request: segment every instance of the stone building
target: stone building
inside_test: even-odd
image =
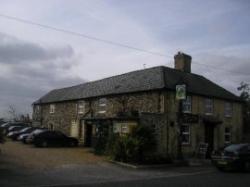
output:
[[[138,124],[145,125],[150,125],[154,131],[157,139],[157,150],[160,154],[171,155],[177,155],[178,139],[181,131],[182,151],[186,156],[195,154],[201,144],[205,143],[209,146],[209,150],[218,148],[227,144],[240,142],[242,137],[242,106],[240,98],[200,75],[191,73],[191,56],[179,52],[175,57],[175,68],[170,68],[162,66],[135,71],[116,76],[111,77],[70,87],[53,90],[33,103],[33,118],[34,124],[52,129],[60,130],[69,135],[78,138],[85,146],[89,146],[93,145],[96,135],[101,128],[106,127],[117,133],[129,133],[131,127]],[[176,99],[176,85],[186,85],[187,97],[181,102]]]

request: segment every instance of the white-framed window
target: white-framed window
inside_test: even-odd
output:
[[[105,98],[100,98],[98,102],[98,110],[99,108],[98,113],[105,113],[106,111],[107,103],[107,99]]]
[[[137,122],[117,122],[113,124],[113,131],[114,133],[123,134],[129,134],[136,125],[138,125]]]
[[[38,114],[40,113],[40,105],[36,105],[35,108],[35,113]]]
[[[121,127],[121,133],[129,133],[129,131],[128,124],[122,124]]]
[[[186,145],[189,144],[190,144],[190,125],[188,124],[182,124],[181,128],[182,138],[182,144]]]
[[[204,103],[204,110],[205,114],[209,114],[207,115],[212,114],[213,114],[213,100],[208,98],[205,98]]]
[[[225,117],[231,117],[233,113],[233,107],[232,103],[228,102],[225,102],[224,107],[224,113]]]
[[[225,145],[226,144],[230,144],[231,142],[231,128],[229,127],[225,127],[224,138]]]
[[[55,113],[55,104],[50,104],[50,112],[51,114]]]
[[[77,105],[77,108],[78,114],[83,114],[85,111],[85,102],[83,101],[79,101]]]
[[[182,102],[182,111],[185,113],[191,113],[192,111],[192,97],[191,96],[187,96],[185,101],[184,99]]]

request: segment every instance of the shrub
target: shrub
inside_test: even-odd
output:
[[[114,134],[109,137],[106,149],[106,153],[111,156],[111,158],[118,161],[134,163],[142,163],[145,159],[145,155],[149,152],[154,150],[155,146],[155,140],[154,136],[150,127],[142,126],[135,126],[130,134],[121,135],[121,136]]]

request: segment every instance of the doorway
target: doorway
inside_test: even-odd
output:
[[[206,158],[211,158],[211,154],[214,148],[214,125],[210,124],[205,124],[205,143],[209,144],[208,145],[208,149],[206,154]]]
[[[85,131],[84,135],[85,139],[84,144],[86,147],[91,147],[92,143],[92,124],[86,124],[85,122]]]

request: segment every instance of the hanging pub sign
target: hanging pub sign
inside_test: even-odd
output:
[[[176,99],[179,100],[185,100],[186,98],[186,85],[184,84],[180,85],[176,85]]]

